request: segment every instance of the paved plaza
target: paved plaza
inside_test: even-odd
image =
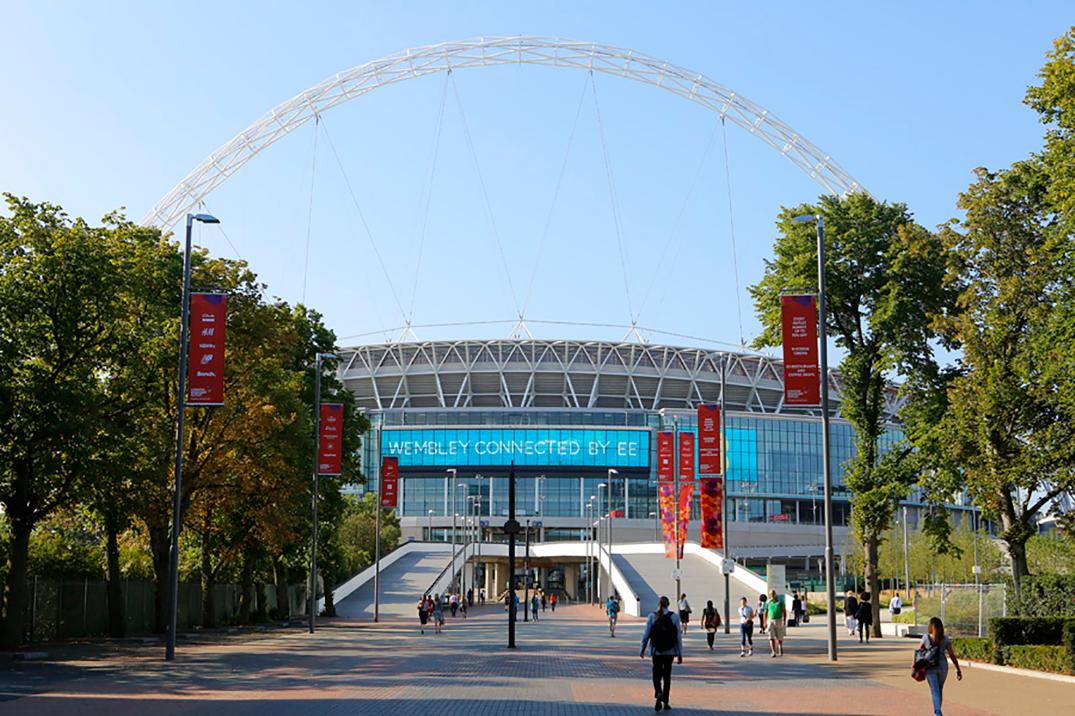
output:
[[[417,620],[392,620],[378,624],[342,620],[324,624],[314,636],[298,630],[244,634],[181,644],[176,663],[165,664],[160,646],[129,643],[118,645],[86,645],[66,647],[44,661],[7,663],[1,672],[0,714],[233,715],[319,714],[554,715],[654,713],[648,661],[638,657],[642,620],[624,617],[613,640],[595,608],[570,606],[546,613],[540,622],[518,624],[518,650],[506,650],[505,613],[497,607],[476,608],[468,620],[449,618],[444,634],[418,634]],[[824,662],[824,625],[816,622],[789,632],[786,657],[771,659],[762,641],[752,658],[739,658],[736,634],[719,635],[716,650],[710,653],[696,624],[688,633],[684,663],[675,667],[671,703],[678,714],[931,714],[928,687],[911,681],[907,665],[914,642],[889,638],[868,647],[845,641],[838,667]],[[970,668],[962,682],[949,681],[945,713],[954,716],[990,714],[1075,714],[1075,686]]]

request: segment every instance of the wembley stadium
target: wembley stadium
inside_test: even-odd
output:
[[[507,477],[513,464],[518,478],[517,511],[535,527],[534,540],[582,540],[589,522],[588,505],[603,484],[609,485],[607,509],[623,511],[615,526],[616,540],[656,540],[657,523],[656,432],[664,430],[695,431],[697,404],[724,402],[726,421],[730,555],[749,564],[783,563],[790,574],[815,575],[823,553],[820,416],[818,409],[784,406],[782,362],[759,354],[640,343],[525,339],[400,342],[341,349],[339,376],[373,423],[362,450],[368,490],[378,490],[381,457],[399,457],[399,515],[404,538],[446,540],[470,521],[478,520],[487,540],[499,541],[507,514]],[[839,413],[840,374],[830,371],[833,389],[831,454],[837,553],[849,547],[850,495],[844,483],[844,464],[853,454],[853,431]],[[895,417],[900,403],[895,387],[889,389],[882,449],[902,437]],[[917,522],[917,502],[910,500],[910,521]],[[695,518],[688,539],[697,539]]]

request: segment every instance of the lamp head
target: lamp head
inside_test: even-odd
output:
[[[192,217],[193,220],[208,224],[218,224],[220,223],[219,219],[214,216],[208,214],[200,213],[202,214],[197,214]]]
[[[318,358],[325,360],[335,359],[337,356],[335,353],[329,352],[318,353]]]
[[[792,221],[799,224],[810,223],[816,221],[817,217],[814,215],[801,215],[792,217]]]

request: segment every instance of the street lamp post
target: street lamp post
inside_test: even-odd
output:
[[[530,572],[529,571],[530,526],[530,518],[525,519],[525,539],[524,568],[523,585],[524,583],[524,597],[523,601],[524,615],[524,621],[528,621],[529,607],[528,585]]]
[[[828,656],[831,661],[837,660],[833,538],[832,523],[832,487],[831,483],[829,393],[827,365],[827,311],[825,281],[826,276],[825,263],[824,222],[822,215],[798,215],[792,219],[797,223],[815,223],[817,242],[818,306],[820,375],[822,434],[822,462],[824,497],[826,595],[827,599]]]
[[[173,495],[173,509],[169,563],[169,622],[166,644],[166,661],[174,660],[176,640],[178,597],[178,543],[181,527],[181,489],[183,457],[184,428],[189,331],[189,308],[190,301],[192,225],[194,221],[207,224],[219,224],[219,219],[209,214],[194,215],[187,213],[186,221],[179,357],[177,401],[176,440]]]
[[[597,583],[598,601],[601,605],[607,597],[605,586],[602,582],[601,577],[603,541],[601,529],[602,522],[605,512],[604,506],[606,502],[602,495],[602,492],[608,490],[608,483],[601,483],[598,485],[597,514],[597,539],[596,548],[598,585]]]
[[[593,568],[593,563],[594,551],[593,546],[594,526],[595,504],[596,496],[590,496],[587,507],[588,520],[587,525],[587,602],[592,605],[594,601]]]
[[[309,633],[313,634],[315,630],[317,578],[318,505],[319,489],[319,467],[318,462],[320,423],[320,392],[322,360],[336,358],[334,353],[317,353],[315,360],[314,418],[314,437],[312,494],[311,499],[311,516],[312,532],[309,581],[310,581],[309,600]],[[380,504],[378,499],[377,506],[377,525],[375,532],[378,554],[374,561],[379,561],[379,546]],[[375,569],[375,622],[376,620],[376,606],[378,590],[377,575]]]
[[[427,539],[431,542],[433,541],[433,535],[432,518],[434,513],[435,512],[431,509],[427,511],[428,523],[428,535]]]
[[[607,530],[607,539],[609,563],[609,567],[606,573],[607,584],[606,587],[606,595],[612,596],[612,587],[611,578],[613,539],[612,530],[613,526],[612,493],[611,487],[613,475],[619,475],[618,470],[609,468],[608,472],[609,496],[609,504]],[[624,514],[626,517],[627,503],[627,495],[626,476],[624,479]]]
[[[453,515],[452,524],[451,545],[452,559],[451,563],[452,575],[449,588],[454,585],[456,557],[456,536],[455,505],[456,487],[457,469],[453,468],[448,468],[445,472],[451,474],[450,490],[451,498],[451,506],[450,511]]]
[[[457,595],[461,593],[463,583],[465,575],[465,569],[467,561],[466,552],[466,530],[464,523],[464,528],[460,536],[460,540],[462,556],[458,578],[453,577],[453,585],[455,586]],[[465,483],[456,485],[457,490],[467,491],[468,489]],[[456,511],[453,518],[453,528],[456,519],[461,516],[459,511]],[[459,510],[464,508],[456,508],[456,499],[453,495],[453,510]],[[460,503],[465,505],[465,499]]]
[[[654,541],[659,543],[659,527],[658,512],[649,512],[648,516],[654,518]]]

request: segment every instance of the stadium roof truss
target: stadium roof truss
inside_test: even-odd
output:
[[[358,406],[373,410],[411,409],[526,408],[639,410],[692,409],[700,402],[719,402],[721,367],[726,367],[726,405],[729,410],[786,415],[817,415],[817,409],[784,406],[783,399],[783,370],[779,360],[760,355],[622,342],[512,339],[431,341],[369,345],[340,350],[339,377],[355,395]],[[901,402],[894,388],[886,394],[885,418],[894,421]],[[839,374],[830,372],[837,410],[840,390]]]
[[[703,75],[626,48],[556,38],[519,36],[484,38],[442,43],[415,48],[366,63],[337,74],[277,106],[211,154],[159,201],[143,219],[143,224],[170,228],[212,191],[263,150],[331,108],[386,85],[443,72],[489,66],[522,64],[571,68],[625,78],[653,86],[700,105],[745,130],[784,156],[830,193],[840,195],[865,189],[831,158],[766,109]]]

